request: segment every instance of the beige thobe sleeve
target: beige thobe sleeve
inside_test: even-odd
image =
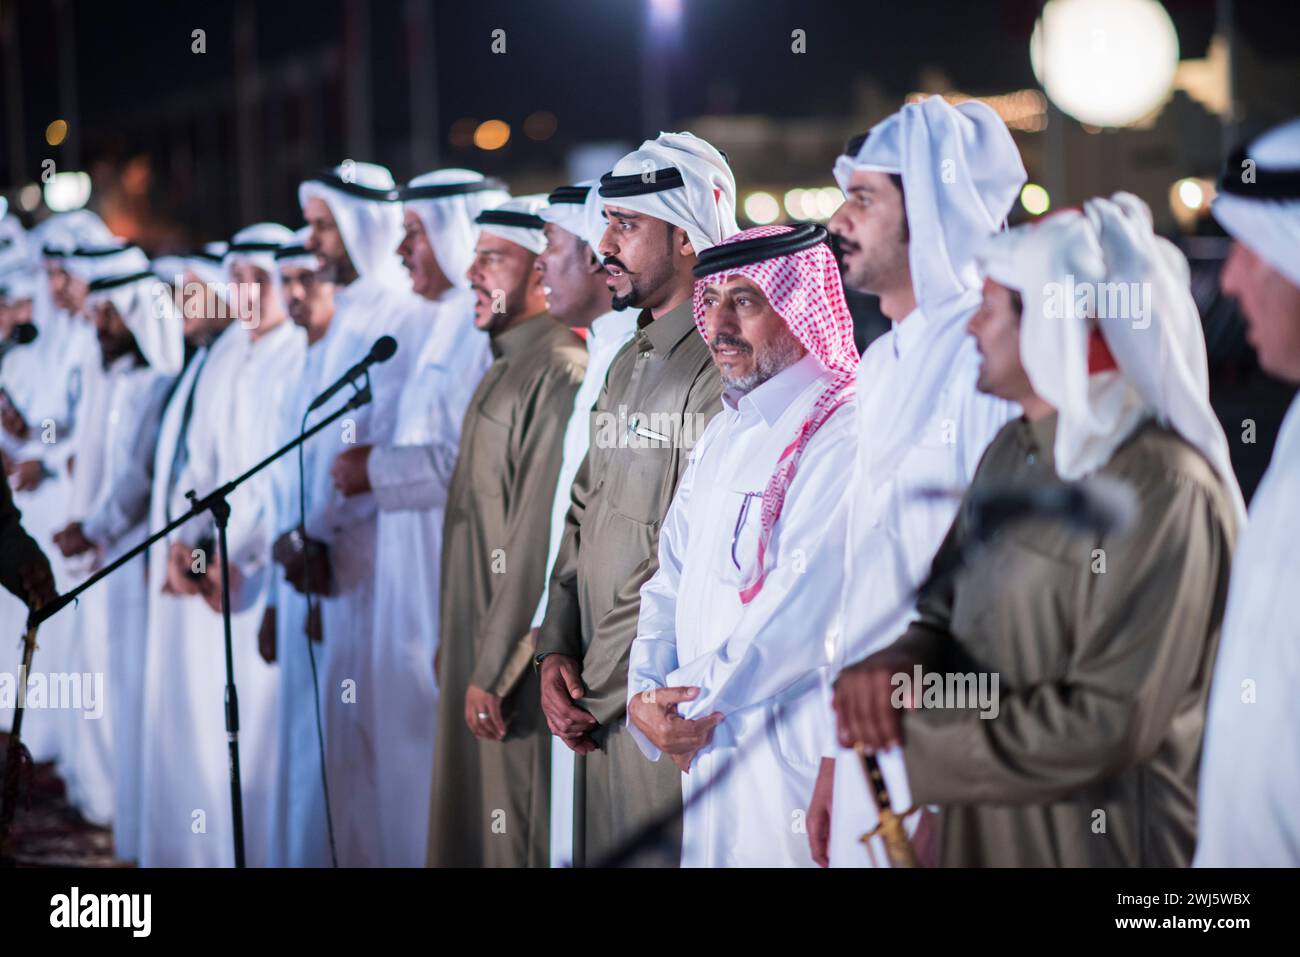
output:
[[[593,644],[615,652],[602,669],[605,679],[589,689],[582,705],[602,724],[609,724],[621,718],[626,709],[626,684],[631,647],[636,636],[639,618],[641,589],[655,574],[659,567],[657,539],[648,556],[640,563],[617,593],[613,606],[595,625]],[[683,421],[692,421],[699,415],[706,424],[721,410],[721,381],[709,365],[704,374],[696,377],[689,387]],[[666,489],[668,493],[661,512],[666,515],[676,489],[689,464],[689,450],[680,450],[675,459],[675,470]]]
[[[1173,500],[1167,498],[1170,482],[1139,483],[1138,520],[1120,542],[1100,541],[1108,563],[1104,574],[1095,574],[1087,561],[1059,576],[1060,634],[1054,635],[1064,667],[1056,680],[999,692],[997,716],[984,719],[977,708],[909,710],[902,721],[904,757],[914,799],[925,804],[1024,804],[1052,802],[1151,758],[1169,732],[1170,723],[1207,662],[1204,641],[1221,611],[1221,586],[1231,548],[1219,511],[1204,488],[1192,482],[1177,483]],[[922,594],[920,616],[894,647],[916,653],[927,669],[967,669],[948,630],[953,606],[953,587],[942,585]],[[983,638],[1041,654],[1042,624],[1033,625],[1027,606],[1016,607],[1015,582],[1026,570],[1011,563],[998,576],[1007,590],[999,597],[1001,632]],[[1017,552],[1018,562],[1046,561],[1025,547]],[[940,553],[955,546],[953,530]]]
[[[492,691],[529,628],[546,577],[551,505],[562,460],[564,432],[583,373],[581,365],[550,368],[517,412],[524,422],[512,438],[512,476],[508,490],[506,525],[497,539],[506,564],[503,576],[506,582],[496,588],[481,622],[472,686]]]

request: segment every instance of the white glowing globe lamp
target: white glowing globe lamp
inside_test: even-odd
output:
[[[1157,0],[1048,0],[1031,36],[1030,49],[1032,71],[1052,101],[1064,112],[1085,124],[1100,127],[1120,127],[1134,123],[1160,106],[1170,93],[1179,59],[1178,35],[1168,13]]]
[[[44,198],[46,206],[53,212],[67,212],[84,207],[90,198],[92,187],[91,177],[86,173],[79,171],[62,171],[56,173],[44,186]]]

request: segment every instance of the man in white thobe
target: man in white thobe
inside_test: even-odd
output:
[[[102,463],[89,507],[53,537],[64,557],[87,556],[92,571],[111,563],[145,538],[154,452],[162,409],[183,357],[180,317],[169,296],[156,296],[157,280],[138,248],[109,257],[88,286],[87,308],[95,324],[106,373],[100,398],[104,403]],[[77,770],[77,805],[88,820],[113,823],[115,856],[129,860],[138,857],[140,825],[142,667],[147,629],[147,595],[141,566],[131,562],[86,592],[70,611],[74,617],[74,672],[103,676],[101,716],[75,724],[73,759]]]
[[[596,180],[558,188],[548,196],[548,204],[539,211],[549,245],[537,258],[550,313],[567,325],[587,331],[588,366],[565,431],[563,458],[552,505],[547,567],[553,566],[563,537],[573,481],[590,445],[591,412],[614,356],[632,338],[636,327],[636,313],[610,309],[606,275],[597,250],[606,225]],[[574,766],[575,752],[558,737],[552,741],[550,832],[550,866],[565,867],[573,860]],[[542,625],[548,601],[549,575],[531,625],[535,635]]]
[[[961,490],[967,485],[989,440],[1015,413],[1014,405],[977,392],[979,357],[964,325],[981,301],[973,254],[981,241],[1001,227],[1026,177],[1016,146],[1004,123],[984,104],[970,102],[954,107],[938,96],[905,107],[853,141],[835,164],[836,179],[847,198],[828,225],[838,238],[846,286],[877,295],[894,329],[868,347],[858,371],[858,458],[847,492],[850,502],[841,617],[827,638],[832,675],[898,635],[911,613],[911,599],[952,520]],[[865,809],[873,805],[858,756],[837,738],[827,703],[824,758],[808,816],[808,834],[815,860],[849,866],[870,864],[867,848],[858,841]],[[879,756],[885,779],[902,766],[896,752]]]
[[[217,531],[211,515],[204,512],[170,536],[163,589],[190,603],[182,617],[159,620],[148,642],[150,696],[146,710],[141,863],[147,866],[230,866],[234,860],[227,739],[223,706],[226,678]],[[280,408],[302,365],[303,334],[289,321],[279,294],[273,254],[293,234],[284,226],[264,222],[242,230],[232,238],[224,262],[233,320],[213,344],[196,383],[184,443],[169,467],[171,518],[188,510],[187,492],[202,497],[257,463],[275,448],[270,409]],[[227,497],[233,673],[240,709],[239,745],[246,863],[265,865],[272,771],[277,758],[274,719],[278,675],[257,654],[256,638],[267,586],[273,523],[269,475],[263,470]]]
[[[1300,533],[1300,401],[1293,400],[1273,450],[1270,465],[1251,503],[1249,517],[1235,555],[1221,642],[1213,680],[1201,771],[1199,838],[1194,865],[1211,867],[1300,867],[1300,701],[1294,691],[1300,679],[1300,628],[1293,606],[1296,577],[1296,541]],[[1262,369],[1294,385],[1300,382],[1300,121],[1296,118],[1263,134],[1229,160],[1212,211],[1235,241],[1220,280],[1224,292],[1237,298]]]
[[[278,553],[295,557],[285,567],[291,579],[301,577],[319,600],[323,648],[320,675],[329,806],[339,863],[345,866],[377,865],[380,848],[374,743],[369,715],[385,692],[373,676],[372,647],[378,523],[376,498],[373,491],[346,497],[335,487],[331,470],[339,454],[354,447],[392,444],[403,385],[432,328],[429,304],[414,295],[394,253],[401,239],[401,211],[391,200],[394,182],[388,169],[365,163],[350,163],[300,183],[299,200],[310,232],[305,246],[319,258],[322,276],[334,285],[335,314],[324,340],[318,379],[303,378],[292,407],[300,417],[291,427],[309,426],[346,402],[349,389],[303,420],[309,402],[367,354],[378,337],[392,335],[398,346],[395,356],[369,372],[373,399],[308,441],[304,448],[306,527],[298,530],[298,512],[281,525]]]
[[[279,674],[277,729],[279,761],[275,771],[268,853],[269,866],[324,867],[332,862],[322,774],[319,721],[321,710],[317,665],[320,653],[319,605],[311,620],[300,582],[290,583],[282,564],[275,564],[259,637],[259,649],[264,661],[277,663]],[[273,411],[279,421],[277,443],[285,444],[297,434],[303,409],[315,392],[326,339],[333,321],[333,285],[321,277],[316,256],[304,248],[308,232],[306,226],[274,254],[289,317],[305,334],[306,352],[300,378],[282,408]],[[297,453],[291,453],[271,466],[276,529],[292,526],[298,521],[300,491]]]
[[[840,278],[823,226],[759,227],[738,234],[701,254],[695,273],[694,317],[724,381],[723,408],[695,448],[659,535],[659,569],[641,590],[638,630],[629,655],[628,728],[649,760],[671,759],[683,772],[682,866],[814,866],[804,832],[802,812],[818,771],[826,655],[820,639],[836,613],[837,581],[820,590],[803,581],[810,554],[844,548],[843,490],[855,456],[854,372],[859,361]]]
[[[149,530],[156,531],[189,508],[177,486],[185,459],[189,429],[194,419],[197,386],[207,369],[213,343],[232,319],[224,301],[217,298],[227,279],[219,261],[197,256],[169,257],[154,261],[154,271],[164,283],[171,283],[174,301],[179,303],[184,337],[189,358],[169,397],[163,413],[155,448],[149,510]],[[142,692],[142,740],[157,715],[160,703],[171,694],[164,685],[185,680],[186,670],[176,668],[177,654],[183,651],[184,635],[212,636],[212,611],[202,602],[183,594],[165,590],[169,545],[165,539],[151,545],[147,565],[148,634],[144,646]],[[142,782],[158,763],[177,762],[177,775],[184,773],[179,763],[189,760],[186,750],[171,746],[161,753],[146,750],[141,759]]]
[[[22,512],[25,526],[51,557],[58,592],[67,591],[79,579],[67,562],[56,558],[51,535],[67,523],[72,485],[69,463],[75,451],[75,424],[78,411],[86,413],[90,405],[80,400],[85,382],[101,375],[99,350],[91,324],[79,313],[84,304],[85,284],[80,282],[75,300],[69,295],[65,261],[75,247],[109,243],[113,237],[98,217],[87,210],[52,215],[32,232],[29,252],[40,257],[36,260],[31,317],[39,338],[5,360],[4,386],[14,406],[3,413],[4,450],[10,461],[15,504]],[[27,709],[22,737],[36,760],[59,759],[59,771],[72,791],[73,769],[62,745],[75,718],[71,712],[48,709]],[[39,630],[40,670],[48,674],[69,671],[72,653],[72,617],[63,612],[46,621]],[[26,619],[26,609],[1,595],[4,634],[18,634]],[[6,714],[0,726],[9,724]]]
[[[434,662],[438,647],[439,587],[444,507],[457,456],[462,422],[472,394],[491,361],[487,335],[473,327],[473,298],[466,275],[478,234],[475,216],[509,198],[501,183],[469,170],[447,169],[418,176],[397,191],[403,205],[404,238],[396,251],[411,278],[412,290],[434,306],[428,315],[432,330],[401,393],[392,445],[359,446],[339,454],[333,469],[336,487],[347,497],[373,491],[379,511],[373,637],[370,647],[372,673],[379,693],[370,696],[366,710],[375,751],[379,838],[378,863],[387,866],[423,867],[427,845],[437,708]]]

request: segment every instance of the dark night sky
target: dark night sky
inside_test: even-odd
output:
[[[686,116],[712,110],[790,115],[842,115],[850,109],[852,79],[869,75],[892,93],[913,89],[922,66],[940,66],[962,90],[1001,91],[1033,85],[1026,43],[1039,4],[1034,0],[986,0],[830,3],[823,0],[682,0],[685,17],[671,75],[665,78],[672,114]],[[440,90],[439,131],[444,138],[453,118],[498,116],[517,123],[536,108],[554,111],[565,134],[579,139],[638,138],[642,6],[639,0],[438,0],[434,17]],[[232,0],[185,2],[76,0],[78,93],[82,126],[90,142],[124,112],[145,109],[160,96],[232,81]],[[257,55],[262,63],[336,42],[343,30],[342,0],[277,0],[257,5]],[[49,0],[19,0],[27,126],[35,143],[49,120],[59,115],[55,41]],[[371,6],[376,131],[405,123],[409,112],[400,0],[378,0]],[[1279,28],[1295,4],[1240,0],[1235,4],[1242,32],[1256,50],[1297,43],[1294,30]],[[1185,56],[1202,56],[1213,27],[1215,0],[1167,0]],[[508,55],[490,53],[490,31],[498,27],[507,30]],[[209,52],[199,57],[190,52],[190,30],[205,28]],[[808,53],[799,57],[790,53],[790,31],[807,30]]]

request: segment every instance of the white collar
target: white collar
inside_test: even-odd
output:
[[[924,330],[928,324],[926,316],[918,306],[913,309],[901,322],[892,322],[891,340],[895,357],[901,359],[908,350],[924,336]]]
[[[751,411],[755,413],[769,426],[776,424],[787,410],[812,383],[825,375],[828,371],[820,359],[810,353],[789,367],[747,393],[739,393],[733,389],[725,389],[722,398],[727,407],[743,415]]]

